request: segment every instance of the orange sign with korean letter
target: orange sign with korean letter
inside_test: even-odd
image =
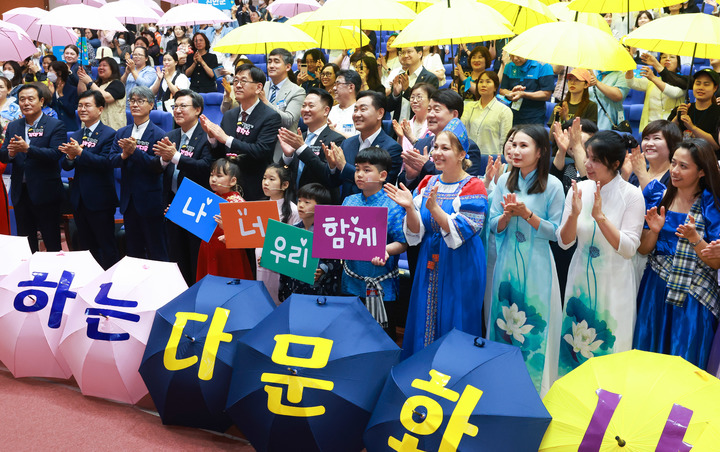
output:
[[[279,213],[276,201],[260,201],[233,203],[220,203],[220,208],[227,248],[263,248],[269,218],[279,221]]]

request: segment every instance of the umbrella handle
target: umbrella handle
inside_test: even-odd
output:
[[[226,285],[237,285],[241,284],[242,281],[239,279],[234,279],[227,281]]]
[[[316,299],[316,303],[321,306],[327,304],[327,298],[325,297],[319,297]]]
[[[620,447],[624,447],[626,444],[627,443],[618,436],[616,436],[615,439]]]
[[[479,336],[474,338],[474,345],[481,348],[484,347],[485,343],[485,341],[481,338]]]

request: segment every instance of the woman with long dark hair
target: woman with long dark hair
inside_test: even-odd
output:
[[[590,100],[589,91],[589,82],[593,76],[587,69],[575,68],[567,76],[567,94],[564,101],[554,107],[553,114],[548,123],[551,126],[553,122],[558,121],[562,124],[577,117],[595,122],[597,122],[598,112],[598,108],[596,103]],[[563,83],[561,79],[557,83]]]
[[[117,130],[127,125],[127,118],[125,110],[125,96],[126,98],[125,86],[120,79],[121,78],[119,66],[115,59],[111,57],[103,57],[98,64],[98,76],[95,81],[81,68],[79,72],[80,83],[78,89],[80,93],[89,90],[99,91],[104,97],[106,104],[100,118],[103,124]]]
[[[549,241],[556,241],[556,232],[562,217],[564,198],[562,184],[554,177],[549,177],[550,155],[550,143],[548,134],[542,125],[520,125],[513,136],[509,155],[512,168],[499,178],[493,193],[488,225],[495,234],[498,245],[497,258],[493,279],[489,339],[521,347],[529,373],[536,389],[543,396],[557,377],[561,317],[562,313],[559,284]]]
[[[48,73],[48,87],[52,94],[52,100],[51,107],[58,113],[58,118],[64,123],[66,130],[71,131],[77,130],[80,126],[75,112],[78,105],[78,98],[77,87],[69,84],[69,75],[68,66],[64,63],[60,61],[56,61],[50,64],[50,70]]]
[[[163,67],[155,69],[158,78],[151,88],[156,97],[157,109],[169,112],[172,112],[172,108],[174,104],[173,98],[176,92],[182,89],[188,89],[190,86],[190,80],[178,69],[178,55],[174,52],[167,52],[163,57]]]

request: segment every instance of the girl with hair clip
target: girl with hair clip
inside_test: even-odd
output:
[[[225,277],[252,280],[252,273],[246,251],[242,249],[226,249],[223,231],[223,224],[220,215],[215,215],[215,219],[218,225],[210,241],[201,243],[198,255],[197,274],[198,281],[208,274]],[[216,161],[212,164],[209,184],[211,189],[228,202],[244,202],[241,193],[242,189],[237,185],[240,174],[237,157],[229,155]]]
[[[487,193],[481,180],[466,173],[471,164],[467,155],[469,140],[466,128],[456,117],[436,137],[433,153],[434,163],[441,174],[426,176],[413,194],[401,183],[399,188],[387,183],[384,188],[389,197],[407,211],[403,227],[409,245],[421,244],[411,293],[409,309],[403,343],[402,357],[407,357],[424,348],[454,328],[479,336],[482,332],[482,301],[476,296],[485,290],[486,271],[485,254],[481,233],[487,208]]]
[[[619,172],[629,149],[638,145],[632,135],[621,135],[612,131],[600,131],[586,141],[587,157],[584,163],[588,180],[572,181],[572,190],[567,194],[561,225],[557,232],[558,245],[565,251],[577,244],[570,263],[565,294],[563,322],[560,334],[559,375],[564,375],[592,357],[630,350],[632,346],[632,334],[636,312],[635,301],[638,284],[632,257],[636,254],[644,221],[645,203],[640,189],[623,180]]]
[[[496,235],[497,247],[497,259],[493,279],[489,339],[521,347],[529,373],[536,389],[543,397],[557,376],[560,325],[562,317],[560,292],[557,274],[549,243],[556,240],[556,232],[561,220],[564,201],[562,185],[558,179],[549,176],[550,158],[549,136],[542,125],[520,125],[513,137],[513,145],[509,153],[512,169],[500,177],[493,193],[490,211],[489,226]]]
[[[666,186],[654,179],[643,190],[647,211],[639,252],[648,255],[648,264],[641,282],[637,300],[638,311],[633,348],[679,356],[703,369],[707,364],[720,310],[720,292],[717,281],[720,258],[702,251],[720,237],[720,173],[712,146],[702,139],[690,139],[682,142],[675,151],[671,160],[670,185]]]
[[[287,224],[294,225],[300,221],[296,204],[292,200],[294,197],[294,182],[292,178],[292,174],[288,166],[276,163],[268,166],[263,176],[262,187],[264,195],[277,204],[280,221]],[[280,304],[278,293],[279,293],[279,281],[280,275],[261,266],[261,260],[262,248],[255,249],[257,266],[256,279],[265,283],[267,289],[274,301],[276,305]]]

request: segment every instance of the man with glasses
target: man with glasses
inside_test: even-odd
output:
[[[342,70],[337,73],[335,84],[333,88],[337,105],[333,106],[328,117],[328,122],[333,129],[337,132],[348,138],[357,134],[354,124],[353,115],[357,96],[360,91],[362,84],[361,78],[356,71],[348,70]]]
[[[151,90],[143,86],[135,86],[128,94],[128,101],[134,123],[118,130],[112,149],[110,158],[113,166],[121,168],[121,187],[120,210],[123,215],[126,241],[127,256],[163,261],[168,261],[167,248],[164,227],[164,206],[162,196],[162,169],[153,150],[155,144],[163,138],[165,132],[150,121],[149,116],[153,106],[154,96]]]
[[[390,96],[388,96],[387,105],[388,111],[393,111],[393,119],[397,120],[410,119],[410,105],[409,100],[412,89],[416,83],[426,83],[430,84],[436,88],[439,88],[439,82],[436,76],[422,66],[422,61],[423,47],[407,47],[401,49],[400,58],[407,70],[395,77],[392,83],[392,88]]]
[[[203,110],[203,99],[201,95],[189,89],[176,91],[174,98],[173,114],[176,124],[180,127],[171,131],[161,140],[155,144],[154,151],[159,157],[159,163],[164,172],[163,187],[164,205],[170,205],[182,181],[187,178],[208,189],[211,163],[212,159],[207,135],[199,124],[199,118]],[[165,222],[169,246],[168,250],[170,260],[177,263],[188,285],[195,284],[198,254],[201,241],[198,237],[170,221]]]
[[[264,84],[264,88],[260,95],[261,101],[272,108],[280,115],[283,127],[290,130],[295,130],[298,125],[302,105],[305,98],[305,90],[287,78],[292,66],[293,55],[284,48],[276,48],[271,51],[268,57],[267,70],[269,80]],[[275,149],[273,161],[278,161],[282,155],[282,149],[278,144]]]
[[[108,269],[118,261],[119,257],[115,236],[115,223],[114,216],[118,201],[115,186],[114,171],[109,157],[116,133],[116,131],[101,122],[100,118],[106,103],[100,91],[84,91],[79,97],[78,115],[83,124],[82,128],[72,134],[69,141],[58,148],[65,156],[61,163],[63,169],[67,171],[75,170],[70,195],[77,232],[79,250],[89,250],[104,269]]]
[[[31,250],[35,253],[39,248],[36,232],[41,232],[46,251],[61,251],[60,220],[60,205],[62,201],[63,187],[61,182],[59,161],[62,156],[59,147],[67,138],[63,122],[42,113],[44,98],[40,88],[33,84],[22,85],[17,94],[18,103],[24,117],[11,122],[7,126],[3,143],[0,149],[0,163],[12,163],[11,186],[11,198],[14,208],[18,235],[28,237]]]
[[[263,71],[251,64],[243,64],[237,70],[233,85],[234,93],[239,106],[228,111],[224,114],[220,125],[213,123],[204,115],[200,115],[200,124],[208,136],[213,157],[218,158],[223,157],[229,153],[236,154],[241,157],[239,185],[243,188],[243,197],[248,201],[264,199],[262,188],[262,178],[266,168],[273,162],[273,156],[279,130],[282,125],[280,115],[272,108],[259,100],[266,78]]]

